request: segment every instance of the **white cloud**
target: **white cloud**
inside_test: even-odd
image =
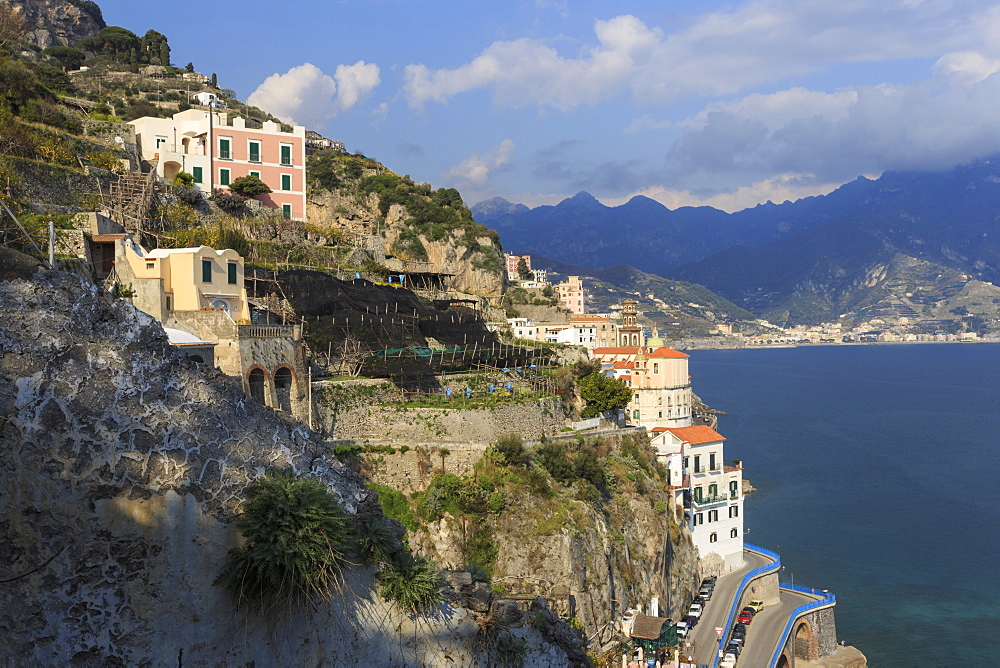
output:
[[[321,69],[310,63],[294,67],[284,74],[272,73],[247,99],[248,103],[259,107],[286,121],[301,124],[319,124],[334,117],[364,101],[380,83],[380,72],[377,65],[359,61],[352,65],[338,65],[333,76],[324,73]]]
[[[838,182],[821,184],[803,182],[801,175],[784,174],[754,183],[748,186],[742,186],[732,192],[725,192],[707,196],[699,196],[689,191],[673,189],[662,186],[656,186],[633,192],[623,197],[601,199],[607,206],[616,206],[624,203],[636,196],[644,196],[657,201],[671,209],[690,207],[708,206],[728,212],[735,212],[769,201],[780,203],[787,200],[794,201],[805,197],[826,194],[843,184]]]
[[[509,139],[505,139],[497,146],[491,149],[484,155],[474,152],[461,162],[454,166],[445,174],[445,178],[460,187],[470,188],[477,191],[485,188],[489,185],[491,178],[498,170],[502,170],[507,166],[515,148],[514,142]]]
[[[729,104],[711,106],[680,123],[687,129],[667,154],[669,183],[685,188],[698,188],[715,181],[714,193],[742,183],[762,181],[774,174],[794,174],[817,185],[851,180],[862,173],[877,175],[887,170],[944,168],[1000,151],[1000,117],[995,112],[995,101],[1000,98],[1000,70],[979,80],[959,75],[960,84],[942,88],[939,81],[930,80],[904,86],[866,86],[830,94],[794,89],[769,95],[753,95]]]
[[[866,0],[758,0],[696,17],[687,27],[670,33],[628,14],[594,22],[595,43],[565,57],[544,40],[526,38],[494,42],[469,62],[454,68],[434,70],[416,63],[405,69],[405,94],[410,104],[419,108],[431,101],[443,103],[464,91],[490,89],[497,104],[513,106],[542,105],[564,110],[609,99],[625,91],[641,102],[663,103],[690,96],[735,94],[766,82],[780,81],[838,64],[935,57],[944,52],[965,50],[986,42],[997,30],[997,13],[990,2],[870,2]]]

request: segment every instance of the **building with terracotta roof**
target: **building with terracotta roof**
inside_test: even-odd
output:
[[[724,443],[726,438],[707,425],[692,425],[678,428],[656,428],[652,430],[651,443],[657,452],[657,458],[668,468],[668,483],[675,492],[675,503],[683,508],[685,518],[700,556],[703,573],[722,574],[743,566],[743,514],[742,469],[737,465],[725,466]]]
[[[651,430],[657,427],[683,427],[691,425],[692,415],[692,396],[688,365],[689,356],[685,353],[664,347],[623,347],[594,348],[593,355],[602,362],[602,366],[608,375],[619,377],[626,373],[622,369],[627,369],[630,377],[627,381],[633,391],[633,398],[626,409],[629,422]],[[618,363],[627,363],[624,367]]]

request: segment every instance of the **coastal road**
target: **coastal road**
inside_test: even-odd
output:
[[[822,598],[822,596],[814,596],[784,589],[780,589],[780,604],[766,606],[747,627],[747,636],[745,649],[739,658],[738,665],[757,668],[767,666],[780,636],[793,611],[800,606]]]
[[[709,664],[717,654],[718,644],[715,628],[723,626],[729,613],[737,589],[745,574],[754,569],[771,563],[771,559],[758,553],[745,550],[743,567],[718,578],[712,598],[706,605],[698,624],[694,630],[695,661],[700,664]],[[757,665],[749,663],[745,665]]]

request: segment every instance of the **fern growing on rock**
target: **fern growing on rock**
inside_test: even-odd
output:
[[[434,563],[421,556],[416,556],[408,551],[402,551],[386,564],[378,576],[380,593],[385,600],[394,602],[410,614],[421,614],[442,601],[442,580],[439,572]]]

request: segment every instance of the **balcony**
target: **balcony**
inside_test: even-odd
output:
[[[725,493],[708,496],[702,496],[700,499],[692,496],[692,502],[695,507],[702,507],[725,502],[729,500],[729,495]]]

